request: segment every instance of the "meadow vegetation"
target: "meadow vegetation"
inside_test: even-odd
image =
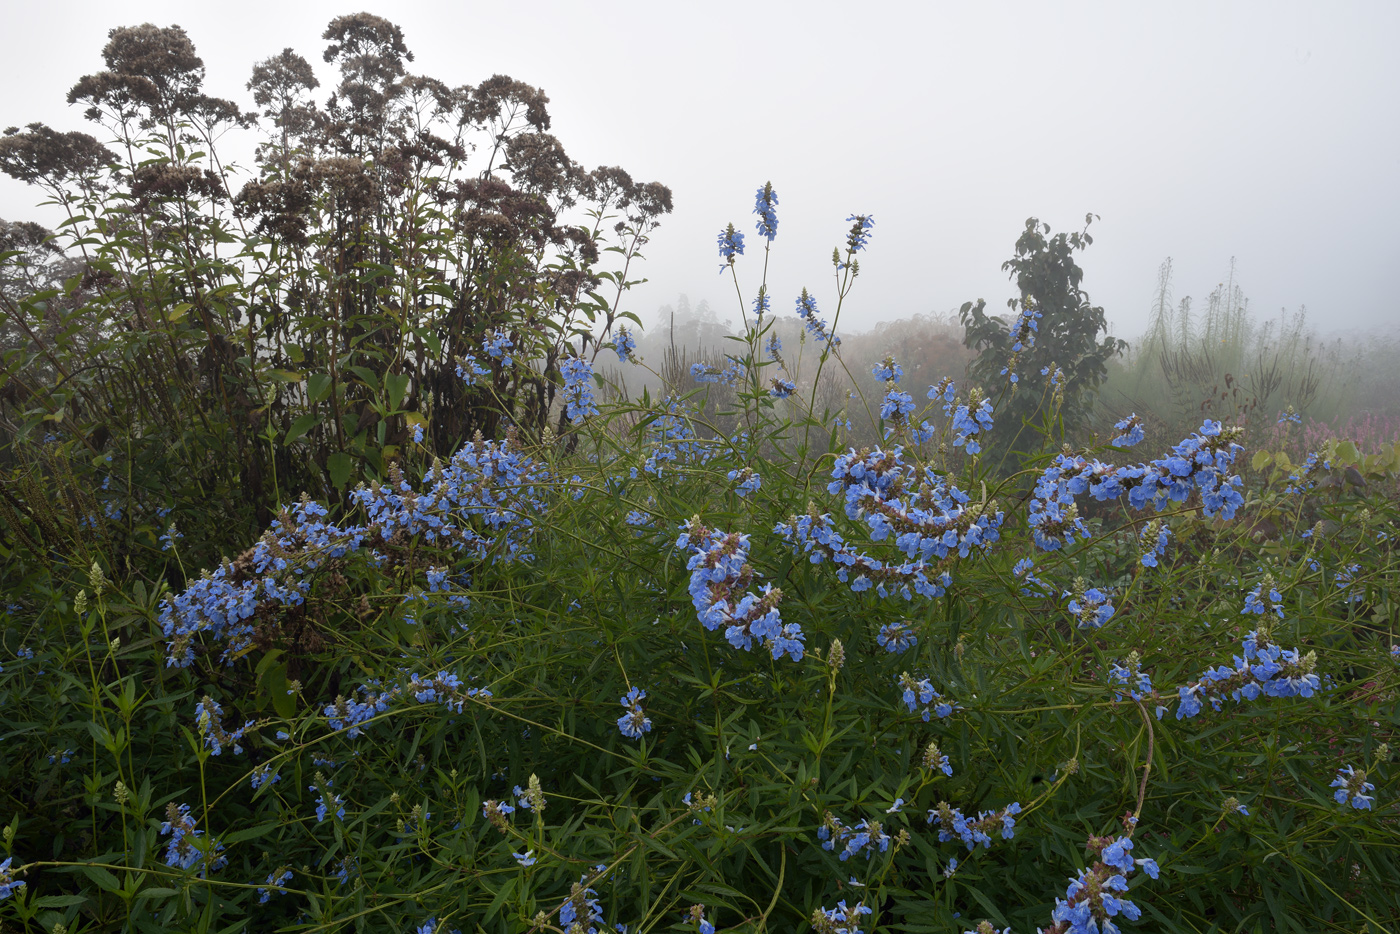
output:
[[[1007,312],[992,316],[981,301],[856,335],[840,320],[878,231],[870,215],[847,216],[829,285],[767,282],[760,252],[778,248],[779,192],[758,187],[751,222],[718,232],[718,262],[742,301],[734,310],[675,309],[676,326],[643,333],[624,302],[672,193],[611,166],[582,170],[552,134],[545,95],[504,75],[460,87],[412,74],[405,36],[387,20],[361,13],[332,20],[323,37],[343,80],[321,107],[311,66],[290,49],[255,66],[249,86],[258,116],[202,93],[203,64],[178,26],[113,29],[102,70],[72,88],[111,141],[33,124],[0,137],[0,171],[40,187],[69,218],[56,233],[24,222],[0,227],[0,826],[0,929],[30,932],[169,931],[619,932],[812,930],[818,933],[1395,931],[1400,925],[1395,762],[1400,658],[1394,408],[1300,320],[1257,325],[1231,283],[1196,317],[1172,297],[1168,266],[1150,333],[1130,345],[1110,335],[1077,260],[1092,238],[1029,220],[1010,251]],[[221,128],[261,126],[265,137],[245,182],[215,154]]]

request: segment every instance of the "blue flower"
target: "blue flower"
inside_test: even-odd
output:
[[[162,836],[169,834],[165,856],[166,864],[172,867],[187,870],[205,859],[205,854],[196,842],[203,834],[203,830],[197,829],[189,814],[189,805],[171,803],[167,805],[166,820],[161,825],[159,831]],[[224,861],[222,857],[214,861],[213,868],[218,869]],[[220,849],[219,844],[215,844],[215,850]]]
[[[613,343],[613,347],[621,362],[635,361],[635,353],[636,343],[635,339],[626,326],[620,326],[617,330]]]
[[[274,894],[282,894],[281,887],[291,880],[293,873],[289,867],[283,867],[269,874],[264,887],[258,888],[259,904],[266,904]]]
[[[491,357],[500,360],[503,366],[512,366],[513,360],[508,351],[514,347],[513,342],[505,332],[498,329],[494,329],[488,332],[483,343],[483,350]]]
[[[770,303],[768,294],[765,286],[761,286],[752,304],[752,310],[757,320],[761,323],[765,314],[770,310]]]
[[[727,265],[734,265],[736,255],[742,255],[744,251],[744,235],[736,230],[731,222],[719,235],[718,240],[719,254],[725,261]],[[725,266],[720,266],[722,271]]]
[[[769,391],[769,395],[775,398],[786,398],[792,395],[796,390],[796,386],[794,382],[788,379],[775,377],[771,379],[771,387]]]
[[[847,235],[847,253],[854,253],[863,250],[867,244],[871,229],[874,223],[873,218],[867,215],[851,215],[846,220],[853,225]]]
[[[1113,428],[1120,434],[1110,441],[1111,445],[1121,447],[1131,447],[1141,442],[1144,438],[1143,420],[1134,413],[1116,423]]]
[[[796,302],[796,314],[803,319],[807,332],[811,334],[818,343],[829,342],[830,347],[840,345],[840,339],[828,333],[826,320],[820,318],[815,300],[804,287]]]
[[[15,880],[11,866],[13,857],[8,857],[0,863],[0,901],[13,895],[16,890],[25,886],[27,882]]]
[[[766,237],[770,242],[775,238],[778,222],[774,208],[779,202],[771,182],[768,182],[757,190],[753,214],[758,215],[759,219],[756,225],[756,229],[760,235]]]
[[[898,383],[902,377],[903,373],[902,367],[895,361],[894,356],[887,356],[872,368],[872,373],[878,380]]]
[[[534,865],[538,860],[533,856],[533,849],[527,849],[524,853],[515,852],[511,854],[522,868],[527,868]]]
[[[882,625],[877,638],[877,643],[891,653],[901,653],[917,644],[917,638],[907,621],[903,620]]]
[[[1374,791],[1374,785],[1366,780],[1367,776],[1364,771],[1354,769],[1350,766],[1344,766],[1338,769],[1331,786],[1337,789],[1333,796],[1338,804],[1347,804],[1356,809],[1371,809],[1375,797],[1366,793]]]
[[[741,470],[737,469],[729,471],[727,478],[732,483],[736,483],[735,492],[741,497],[746,497],[749,493],[756,492],[761,486],[762,478],[750,468],[745,467]]]
[[[618,727],[623,736],[632,739],[640,739],[644,733],[651,731],[652,725],[650,719],[646,717],[640,702],[646,698],[646,692],[634,686],[620,700],[620,704],[627,708],[627,712],[617,720]]]
[[[891,389],[885,395],[880,414],[881,419],[903,422],[916,409],[912,396],[906,392]]]
[[[222,724],[222,708],[206,694],[196,706],[195,710],[197,726],[206,746],[210,748],[213,755],[219,756],[225,748],[231,748],[235,755],[242,753],[242,747],[237,743],[255,724],[250,720],[242,727],[229,733]]]
[[[565,406],[565,414],[572,423],[578,424],[589,416],[598,414],[599,410],[594,401],[591,386],[593,375],[591,364],[577,356],[571,356],[562,363],[560,368],[565,382],[560,396]]]

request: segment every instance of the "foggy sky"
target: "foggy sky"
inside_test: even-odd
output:
[[[1167,4],[685,3],[262,2],[207,4],[129,0],[48,4],[0,0],[6,32],[0,62],[0,128],[37,121],[103,135],[63,98],[78,77],[99,70],[108,29],[145,22],[185,27],[208,68],[206,91],[254,109],[245,85],[254,63],[291,46],[317,66],[322,101],[336,81],[321,59],[321,31],[333,16],[365,9],[398,23],[417,59],[408,67],[456,86],[503,73],[543,88],[551,98],[552,130],[585,168],[608,164],[673,187],[676,209],[655,233],[640,273],[652,281],[634,290],[623,305],[647,318],[682,292],[738,319],[733,283],[717,274],[716,234],[730,220],[751,236],[739,277],[750,299],[763,265],[751,213],[754,188],[771,179],[780,197],[778,233],[768,271],[775,310],[788,314],[801,287],[812,289],[826,315],[834,308],[830,257],[852,213],[870,213],[877,223],[842,323],[857,327],[928,311],[947,311],[979,296],[998,309],[1013,292],[1000,268],[1029,215],[1065,231],[1095,212],[1084,286],[1123,337],[1133,338],[1144,324],[1161,260],[1175,258],[1175,294],[1203,300],[1237,258],[1238,280],[1261,315],[1304,306],[1324,331],[1394,326],[1400,310],[1392,275],[1400,266],[1394,226],[1400,195],[1400,3],[1178,3]],[[0,218],[57,221],[34,206],[39,191],[0,177]]]

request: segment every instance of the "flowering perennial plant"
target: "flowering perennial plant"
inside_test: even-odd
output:
[[[1374,791],[1375,785],[1367,781],[1367,775],[1365,771],[1354,769],[1350,766],[1344,766],[1338,769],[1331,786],[1337,789],[1333,795],[1338,804],[1349,804],[1352,808],[1370,810],[1374,803],[1374,796],[1367,793]]]
[[[1090,837],[1089,848],[1100,858],[1070,881],[1065,898],[1057,898],[1051,924],[1042,934],[1118,934],[1119,929],[1114,919],[1120,917],[1136,921],[1142,913],[1135,903],[1123,897],[1128,890],[1127,877],[1139,867],[1155,880],[1159,873],[1157,865],[1152,859],[1134,860],[1131,854],[1133,842],[1130,836],[1114,837]]]
[[[766,584],[759,595],[749,591],[756,574],[748,563],[748,536],[737,533],[726,533],[706,528],[697,515],[683,526],[675,547],[688,554],[687,569],[691,571],[690,593],[700,622],[711,632],[723,626],[726,639],[736,648],[749,651],[756,639],[777,660],[787,655],[794,661],[801,661],[804,650],[802,629],[797,624],[784,624],[777,608],[782,592]]]
[[[1234,441],[1239,432],[1207,419],[1199,432],[1175,446],[1172,454],[1143,465],[1119,467],[1078,455],[1060,454],[1038,477],[1031,501],[1029,520],[1037,547],[1050,552],[1074,543],[1076,537],[1089,537],[1079,514],[1073,497],[1086,492],[1096,501],[1107,502],[1126,496],[1129,506],[1136,510],[1167,501],[1183,503],[1194,493],[1199,492],[1205,516],[1232,519],[1243,501],[1240,478],[1228,473],[1242,447]]]
[[[621,705],[628,711],[617,720],[619,730],[623,736],[632,739],[640,739],[644,733],[652,731],[652,721],[646,717],[640,702],[646,698],[646,692],[633,686],[620,700]]]
[[[1022,809],[1018,802],[1014,802],[998,810],[979,812],[977,819],[967,819],[959,809],[950,807],[946,802],[940,802],[936,807],[928,811],[927,822],[938,826],[938,838],[941,843],[959,839],[973,852],[979,844],[990,849],[992,842],[990,832],[999,829],[1003,839],[1010,840],[1015,836],[1016,816]]]
[[[185,667],[195,661],[194,637],[204,632],[227,643],[222,658],[230,664],[251,648],[258,611],[274,606],[297,607],[305,602],[315,572],[353,555],[370,562],[396,535],[421,536],[425,541],[479,561],[492,557],[505,561],[528,557],[527,545],[535,529],[535,518],[546,511],[545,486],[550,477],[542,465],[522,454],[512,440],[501,443],[477,439],[462,446],[446,465],[436,461],[423,477],[424,492],[416,492],[395,466],[389,471],[390,483],[353,490],[350,499],[362,508],[368,520],[365,525],[342,527],[326,521],[327,509],[306,499],[284,510],[258,543],[234,561],[228,561],[165,602],[159,619],[168,642],[167,665]]]
[[[1179,700],[1176,714],[1177,720],[1193,717],[1202,712],[1204,699],[1217,711],[1221,710],[1223,697],[1228,696],[1238,701],[1254,700],[1260,697],[1311,697],[1321,686],[1316,672],[1317,652],[1311,651],[1304,656],[1296,649],[1286,650],[1270,642],[1266,631],[1251,631],[1242,642],[1242,656],[1234,656],[1234,668],[1222,666],[1206,670],[1198,681],[1182,685],[1178,690]]]
[[[986,553],[999,537],[1004,515],[994,503],[971,503],[968,495],[928,467],[921,470],[906,461],[901,447],[888,452],[878,449],[852,450],[836,459],[828,492],[843,497],[846,518],[865,524],[872,543],[891,539],[908,560],[891,564],[852,549],[834,526],[831,515],[817,513],[814,506],[807,515],[795,516],[774,528],[781,537],[808,555],[812,565],[829,561],[836,565],[838,578],[858,592],[874,587],[882,597],[895,592],[910,600],[914,592],[929,598],[941,596],[952,581],[947,569],[954,556],[964,558],[974,553]]]
[[[868,861],[876,852],[887,852],[893,838],[883,830],[881,822],[864,819],[853,826],[848,826],[828,811],[817,831],[817,837],[822,843],[822,849],[836,853],[840,860],[844,861],[855,855],[863,854]]]
[[[950,717],[959,705],[943,700],[942,695],[933,688],[930,679],[916,679],[907,672],[902,672],[895,681],[901,690],[902,701],[910,713],[920,713],[924,722],[929,722],[931,713],[941,719]]]

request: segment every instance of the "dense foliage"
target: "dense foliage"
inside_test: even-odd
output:
[[[1395,930],[1400,914],[1391,743],[1398,724],[1396,446],[1327,439],[1302,460],[1285,419],[1270,450],[1245,450],[1240,426],[1208,417],[1156,448],[1133,412],[1108,429],[1066,409],[1089,399],[1107,343],[1055,325],[1083,385],[918,373],[893,354],[872,367],[880,396],[837,409],[818,400],[823,369],[845,366],[838,321],[874,232],[870,216],[849,216],[828,314],[812,290],[788,291],[805,330],[783,346],[767,279],[751,280],[741,230],[720,232],[719,255],[743,296],[746,333],[729,356],[655,378],[666,394],[603,398],[590,347],[634,368],[635,343],[613,301],[563,299],[568,259],[458,228],[431,182],[387,183],[407,158],[379,118],[399,110],[411,82],[398,30],[364,15],[336,20],[326,35],[347,79],[326,110],[281,108],[260,185],[292,185],[305,153],[326,144],[374,196],[353,210],[321,190],[299,247],[270,223],[222,260],[218,197],[150,201],[115,186],[141,170],[94,157],[75,228],[76,272],[55,283],[44,237],[22,228],[7,253],[0,621],[0,925],[24,931],[615,931],[1018,932]],[[145,84],[143,42],[180,52],[182,32],[115,30],[106,74],[79,83],[98,108],[145,107],[131,125],[175,134],[151,166],[174,172],[185,126],[206,110],[188,57],[180,82]],[[1016,470],[992,456],[1004,410],[1024,406]],[[755,193],[758,240],[776,242],[778,194],[767,184]],[[620,222],[628,262],[657,216],[641,208]],[[1100,313],[1026,286],[1015,307]],[[287,52],[258,69],[306,89],[308,72]],[[38,151],[45,131],[7,136],[1,156]],[[434,279],[412,255],[474,264]],[[881,444],[849,446],[864,411]],[[623,209],[596,202],[590,239]],[[475,186],[511,188],[488,169]],[[279,98],[254,76],[260,106]]]

